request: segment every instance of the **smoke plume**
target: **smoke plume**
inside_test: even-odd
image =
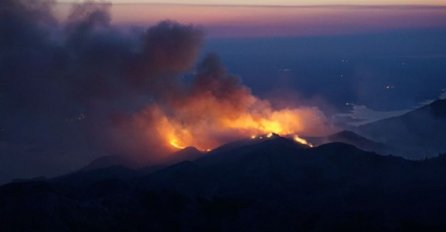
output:
[[[74,165],[84,162],[100,154],[122,154],[144,162],[161,162],[175,150],[188,146],[194,146],[202,150],[212,149],[227,142],[248,136],[272,132],[283,134],[315,134],[324,132],[326,120],[321,112],[315,108],[286,108],[276,109],[269,101],[257,98],[237,77],[229,74],[215,54],[208,54],[202,61],[197,62],[204,34],[199,28],[170,21],[164,21],[143,31],[122,30],[111,24],[110,4],[89,2],[74,5],[69,17],[63,22],[59,22],[53,14],[54,1],[46,0],[3,0],[0,4],[0,99],[2,114],[0,121],[2,148],[23,158],[17,160],[25,160],[30,156],[48,160],[48,167],[68,162]],[[30,150],[16,151],[23,143],[32,144]]]

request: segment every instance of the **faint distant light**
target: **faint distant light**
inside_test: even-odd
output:
[[[86,115],[83,113],[82,113],[78,115],[70,118],[66,118],[65,121],[71,123],[78,121],[82,121],[82,120],[86,119]]]
[[[386,85],[384,88],[388,90],[394,89],[396,87],[392,85]]]

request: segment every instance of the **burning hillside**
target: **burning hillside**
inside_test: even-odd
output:
[[[9,36],[1,39],[2,74],[0,81],[10,88],[1,97],[12,104],[6,106],[5,112],[10,112],[0,120],[7,131],[14,131],[42,144],[54,142],[66,150],[82,149],[110,154],[123,154],[145,162],[163,162],[173,151],[190,146],[206,151],[231,141],[256,135],[275,133],[281,135],[315,135],[325,132],[326,122],[324,115],[316,108],[290,106],[278,108],[269,101],[255,96],[248,87],[244,86],[238,77],[229,74],[215,54],[208,55],[199,63],[198,58],[204,37],[202,30],[193,25],[183,25],[170,21],[164,21],[145,30],[125,30],[112,24],[112,19],[109,13],[110,4],[88,2],[84,4],[75,4],[69,16],[60,22],[52,13],[52,1],[8,0],[3,2],[0,25],[9,25],[0,28],[2,33]],[[46,137],[28,132],[46,130]]]
[[[223,144],[237,139],[260,135],[265,135],[273,133],[284,136],[291,136],[296,142],[307,144],[305,140],[301,139],[297,134],[315,134],[325,132],[325,119],[323,114],[315,108],[302,107],[275,109],[269,101],[260,99],[252,94],[249,88],[241,84],[238,78],[228,74],[215,55],[210,55],[201,63],[195,76],[191,78],[191,85],[186,85],[178,79],[172,93],[164,96],[155,103],[149,104],[141,111],[132,116],[132,131],[143,131],[142,136],[149,141],[157,141],[157,146],[161,146],[167,151],[193,146],[203,151],[211,150]],[[147,149],[153,149],[153,144],[148,142]]]

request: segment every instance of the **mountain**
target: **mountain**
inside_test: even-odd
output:
[[[144,167],[145,161],[139,161],[133,160],[129,157],[124,155],[111,155],[107,156],[100,157],[94,160],[80,170],[81,171],[89,171],[99,169],[103,169],[116,166],[120,166],[125,167],[131,169],[138,169]],[[187,147],[169,155],[172,157],[165,160],[160,167],[164,166],[164,167],[169,165],[183,161],[196,159],[204,155],[204,152],[200,151],[194,147]]]
[[[126,181],[130,179],[149,174],[174,164],[184,161],[194,160],[206,154],[193,147],[187,147],[171,154],[170,155],[171,158],[166,160],[164,163],[156,165],[144,166],[144,163],[129,159],[124,156],[114,155],[101,157],[93,161],[86,166],[75,172],[53,178],[53,182],[63,183],[64,185],[77,186],[87,186],[95,182],[119,179],[119,180]],[[25,179],[19,182],[23,182],[27,180]]]
[[[400,116],[386,119],[375,122],[358,127],[356,132],[365,137],[373,139],[373,140],[393,147],[398,149],[397,155],[412,159],[421,159],[434,156],[446,152],[446,99],[434,101],[430,104]]]
[[[385,144],[373,141],[373,140],[366,138],[352,131],[344,130],[327,136],[319,137],[306,137],[305,139],[314,145],[321,145],[323,144],[339,142],[353,145],[363,150],[367,151],[371,151],[383,154],[387,154],[394,153],[395,149]]]
[[[102,169],[115,166],[121,166],[131,168],[135,168],[133,163],[129,160],[127,160],[124,156],[116,155],[110,155],[108,156],[103,156],[96,159],[91,162],[86,166],[81,169],[81,171],[89,171],[98,169]]]
[[[232,231],[444,231],[446,227],[444,219],[446,215],[446,155],[422,161],[415,161],[363,151],[351,145],[340,143],[333,143],[311,148],[282,137],[274,136],[270,138],[239,141],[220,147],[193,161],[184,161],[147,173],[136,170],[130,176],[123,166],[73,173],[69,179],[61,178],[7,184],[0,187],[0,231],[27,231],[31,228],[36,231]],[[94,172],[107,172],[120,169],[124,174],[95,179],[84,174]]]

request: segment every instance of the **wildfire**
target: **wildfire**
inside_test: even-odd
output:
[[[275,135],[292,138],[295,142],[312,147],[310,143],[297,135],[302,134],[308,134],[313,132],[314,124],[311,120],[318,117],[314,110],[302,108],[274,110],[267,104],[250,103],[240,109],[236,107],[226,105],[216,99],[212,101],[200,98],[182,105],[171,112],[155,105],[146,109],[146,111],[141,113],[138,118],[139,124],[138,129],[143,125],[146,127],[147,138],[154,142],[147,145],[147,150],[154,146],[164,147],[165,154],[169,154],[176,150],[183,149],[190,146],[198,149],[204,152],[208,152],[226,143],[240,139],[246,138],[257,139],[267,139],[271,138]]]
[[[313,144],[310,143],[306,140],[302,138],[297,135],[287,135],[284,137],[289,137],[293,139],[296,142],[300,144],[307,145],[305,146],[313,147]],[[261,139],[267,138],[268,139],[273,137],[274,133],[268,133],[265,137],[263,136],[254,136],[256,135],[251,136],[252,141],[253,140],[258,139],[262,140]]]
[[[200,150],[208,152],[228,141],[226,137],[232,136],[232,139],[248,137],[252,139],[266,139],[273,138],[274,134],[292,138],[295,142],[312,147],[312,145],[304,139],[294,133],[302,130],[301,117],[298,111],[286,110],[273,112],[269,117],[262,117],[254,114],[252,115],[245,113],[235,118],[231,116],[207,119],[205,124],[200,121],[189,124],[183,121],[179,121],[163,116],[158,110],[157,114],[159,118],[158,129],[159,133],[166,136],[166,140],[171,147],[175,149],[183,149],[189,146],[193,146]]]
[[[179,145],[177,140],[174,139],[170,141],[170,145],[171,145],[175,148],[180,149],[184,149],[187,147]]]
[[[301,139],[298,135],[294,135],[293,137],[294,141],[296,141],[298,143],[306,145],[310,147],[313,147],[313,145],[306,140],[302,138]]]
[[[137,123],[136,128],[144,132],[148,142],[144,149],[150,151],[155,147],[162,147],[162,154],[171,154],[173,150],[183,149],[190,146],[204,152],[209,151],[229,142],[245,138],[258,139],[269,139],[276,135],[288,137],[299,143],[311,146],[308,142],[296,135],[305,134],[325,134],[326,122],[323,113],[316,108],[308,107],[294,107],[276,108],[267,100],[261,99],[253,95],[249,89],[241,84],[236,78],[228,75],[220,65],[211,59],[206,61],[200,73],[196,76],[192,85],[187,87],[180,86],[174,91],[166,93],[161,103],[157,102],[149,105],[134,117]]]

